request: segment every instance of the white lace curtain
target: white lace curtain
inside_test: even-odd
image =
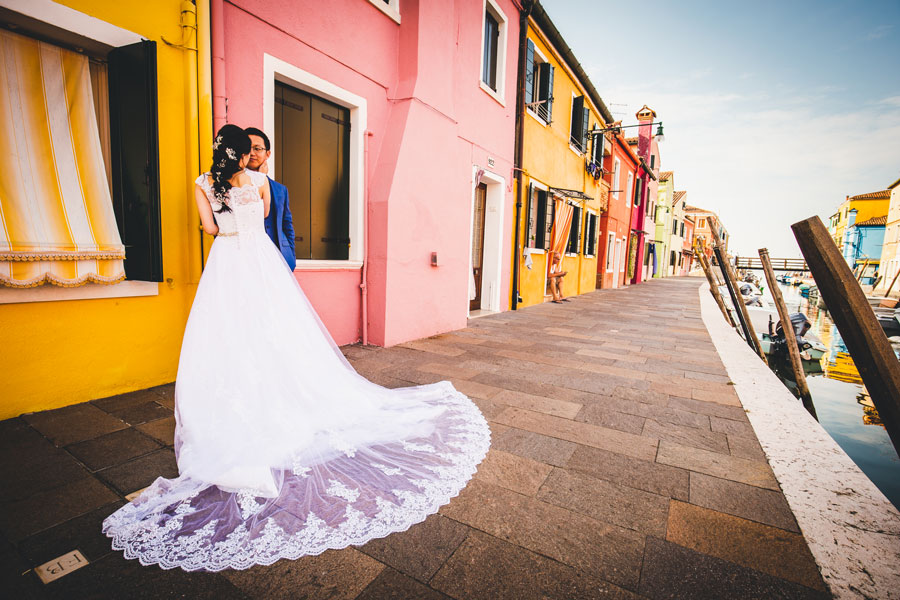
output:
[[[123,280],[125,251],[116,224],[95,110],[89,62],[85,56],[17,34],[0,30],[0,144],[5,151],[0,171],[0,283],[12,287],[34,287],[47,282],[69,287],[88,283],[115,283]]]

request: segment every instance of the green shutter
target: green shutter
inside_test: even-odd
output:
[[[531,104],[534,100],[533,94],[534,92],[534,45],[530,38],[527,42],[526,56],[525,77],[525,105]]]

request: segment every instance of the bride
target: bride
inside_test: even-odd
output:
[[[177,375],[175,449],[180,475],[174,479],[159,478],[136,499],[104,520],[103,529],[117,549],[147,565],[194,570],[240,569],[353,545],[410,528],[456,496],[472,476],[490,445],[490,429],[476,406],[448,382],[400,389],[380,388],[355,372],[332,340],[265,231],[264,218],[269,209],[268,177],[245,169],[250,153],[250,139],[238,126],[225,125],[215,139],[212,169],[196,179],[196,197],[204,231],[216,236],[187,321]]]

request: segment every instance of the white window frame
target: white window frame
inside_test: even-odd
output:
[[[540,117],[536,110],[530,106],[526,106],[526,112],[535,120],[544,127],[549,127],[549,121],[545,121],[542,117]],[[541,58],[540,62],[543,63],[550,64],[548,59],[539,49],[535,43],[534,52],[535,59],[534,64],[538,64],[537,57]],[[532,80],[536,90],[539,86],[536,78],[537,74],[536,69]],[[551,98],[552,96],[552,90],[549,90]],[[531,43],[534,43],[533,39]]]
[[[484,50],[485,43],[484,36],[484,18],[482,18],[481,37],[481,57],[478,76],[479,87],[502,106],[506,107],[505,95],[506,91],[505,83],[507,48],[508,20],[505,14],[494,0],[484,0],[482,12],[483,17],[489,10],[498,22],[497,62],[496,67],[497,91],[493,90],[481,79],[484,71],[484,62],[486,58]]]
[[[606,273],[613,273],[615,266],[614,254],[615,250],[616,232],[608,232],[606,261]]]
[[[106,22],[79,11],[48,0],[4,0],[3,6],[28,17],[103,43],[109,46],[118,47],[139,42],[143,39],[141,35]],[[47,284],[32,288],[23,289],[0,287],[0,304],[4,304],[130,297],[158,296],[161,283],[144,281],[127,280],[113,285],[90,283],[76,287],[68,288]]]
[[[593,252],[589,254],[585,251],[588,244],[588,224],[590,220],[589,217],[593,216],[596,220],[594,236],[599,242],[599,216],[597,212],[586,207],[584,213],[585,214],[584,221],[584,235],[582,245],[583,256],[589,258],[594,258],[597,254],[597,243],[594,244]]]
[[[622,273],[625,273],[628,260],[628,248],[627,237],[623,236],[620,241],[622,242],[621,261],[619,272]]]
[[[626,207],[631,207],[631,199],[633,198],[634,186],[634,176],[633,172],[629,171],[628,174],[627,182],[625,191],[626,195]]]
[[[351,123],[349,157],[349,232],[351,243],[348,260],[297,259],[297,271],[313,270],[358,269],[362,266],[364,251],[364,227],[365,223],[364,198],[365,181],[364,156],[364,140],[367,130],[367,103],[366,99],[287,62],[265,53],[263,59],[264,80],[263,93],[264,129],[272,140],[272,158],[269,162],[272,178],[277,179],[274,156],[275,102],[275,85],[277,81],[328,100],[349,110]]]
[[[550,193],[549,186],[538,181],[534,179],[531,179],[530,183],[532,187],[532,191],[539,190],[545,191],[549,195]],[[531,254],[539,254],[543,255],[547,251],[542,247],[535,247],[531,249]],[[525,239],[525,248],[528,248],[527,244],[529,240]],[[526,238],[528,233],[527,230],[527,221],[526,224]],[[529,204],[532,198],[529,198]]]
[[[383,0],[367,0],[374,6],[398,24],[400,24],[401,20],[399,4],[400,0],[390,0],[386,2]]]
[[[613,190],[614,198],[618,200],[619,199],[620,187],[621,163],[620,159],[617,157],[614,158],[613,179]]]
[[[567,200],[567,203],[572,206],[573,210],[573,221],[574,219],[574,211],[578,210],[582,212],[579,215],[580,219],[579,228],[580,230],[583,225],[584,220],[583,216],[585,211],[583,207],[578,204],[578,203]],[[572,253],[567,251],[568,245],[568,239],[566,243],[566,248],[563,253],[565,257],[575,257],[579,256],[579,245],[576,240],[576,252]]]

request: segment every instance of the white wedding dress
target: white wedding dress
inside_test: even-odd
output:
[[[103,521],[103,531],[127,557],[166,568],[213,571],[244,568],[363,543],[405,529],[421,521],[459,493],[471,477],[491,444],[489,428],[478,408],[448,382],[400,389],[385,389],[356,374],[326,331],[277,249],[265,233],[260,189],[266,176],[248,171],[253,184],[229,190],[229,212],[215,213],[220,233],[214,242],[186,325],[177,377],[175,446],[180,476],[173,480],[158,478],[146,491]],[[218,210],[206,174],[196,180]]]

